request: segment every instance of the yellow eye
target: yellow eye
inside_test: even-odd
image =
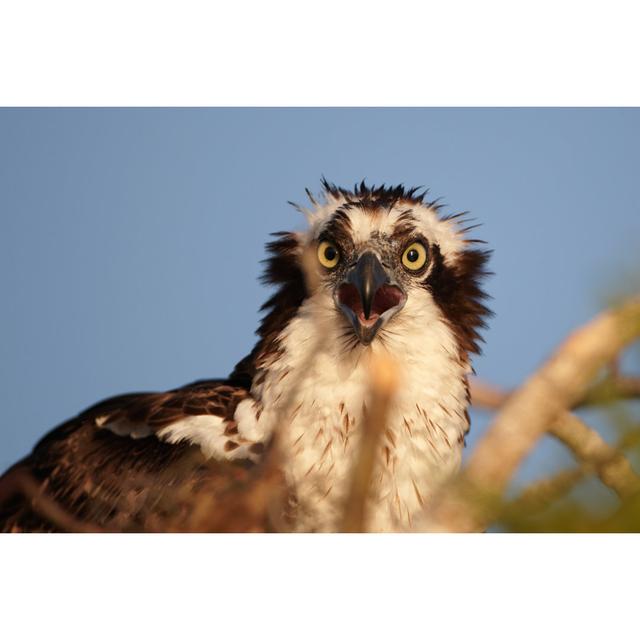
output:
[[[327,241],[322,241],[318,247],[318,260],[322,266],[328,269],[333,269],[338,263],[340,259],[340,255],[338,250],[335,245]]]
[[[416,271],[420,269],[425,265],[427,258],[427,251],[424,245],[419,242],[412,242],[404,251],[402,257],[402,263],[405,268],[412,271]]]

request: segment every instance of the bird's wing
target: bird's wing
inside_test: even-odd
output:
[[[48,434],[37,444],[31,455],[13,467],[0,481],[0,530],[58,530],[65,527],[46,520],[34,505],[33,496],[25,497],[25,492],[7,490],[11,479],[26,475],[54,505],[80,522],[110,529],[143,530],[149,528],[149,514],[165,508],[162,502],[169,490],[192,491],[214,475],[221,488],[240,481],[262,451],[262,443],[251,442],[240,436],[233,415],[238,404],[250,396],[247,390],[222,379],[197,382],[169,392],[128,394],[108,399],[93,406]]]
[[[108,430],[120,436],[138,439],[154,436],[162,441],[175,444],[185,441],[199,446],[207,458],[226,459],[254,459],[260,452],[260,447],[253,447],[256,443],[240,435],[234,416],[238,404],[244,400],[252,401],[246,388],[230,384],[224,380],[204,380],[168,392],[133,394],[112,398],[95,405],[79,416],[79,420],[91,423],[98,429]]]

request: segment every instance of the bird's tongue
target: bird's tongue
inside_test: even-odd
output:
[[[376,291],[368,320],[365,316],[360,296],[355,286],[349,283],[345,283],[340,287],[339,294],[339,302],[344,305],[350,308],[363,326],[370,326],[374,325],[381,315],[386,311],[400,304],[402,297],[402,293],[397,287],[390,285],[383,285]]]
[[[357,318],[362,325],[367,327],[372,326],[375,324],[380,316],[380,314],[376,313],[372,310],[369,319],[366,319],[363,311],[359,311],[357,314]]]

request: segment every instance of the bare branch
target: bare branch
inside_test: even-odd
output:
[[[598,433],[591,429],[575,416],[569,413],[565,413],[549,427],[549,432],[561,441],[575,453],[578,459],[591,466],[603,483],[611,488],[622,498],[628,498],[640,491],[640,479],[633,470],[629,462],[621,452],[607,444]]]
[[[398,378],[395,364],[392,360],[379,356],[371,363],[371,391],[370,408],[364,421],[364,430],[361,441],[359,454],[353,466],[349,493],[345,504],[342,531],[347,532],[366,532],[366,509],[367,501],[371,488],[371,482],[379,454],[378,445],[386,426],[390,405],[398,384]]]
[[[597,432],[590,428],[581,420],[565,410],[548,428],[548,432],[570,448],[579,461],[590,466],[605,485],[614,490],[620,497],[625,498],[640,491],[640,479],[634,471],[626,458],[620,451],[606,443]],[[472,402],[484,408],[497,409],[506,401],[510,394],[496,387],[474,379],[471,384]]]
[[[608,376],[590,388],[571,408],[579,408],[597,405],[618,399],[622,400],[627,399],[640,398],[640,377],[617,374]],[[512,392],[501,389],[476,378],[471,378],[470,385],[473,406],[480,409],[495,410],[502,406]]]
[[[4,477],[0,490],[0,504],[8,500],[13,495],[20,493],[30,500],[31,508],[39,515],[48,521],[61,531],[80,533],[102,533],[108,530],[77,519],[66,511],[46,493],[44,484],[39,484],[33,476],[26,469],[18,467],[11,471]]]
[[[504,513],[525,513],[529,514],[543,509],[566,494],[575,487],[578,482],[584,478],[588,470],[584,467],[577,467],[572,469],[566,469],[549,478],[545,478],[526,487],[517,498],[508,504]]]
[[[429,515],[428,526],[435,529],[471,531],[484,529],[490,519],[492,501],[502,494],[508,482],[520,463],[548,427],[583,396],[597,372],[629,343],[640,336],[640,298],[635,297],[617,308],[603,313],[571,335],[547,362],[518,389],[511,394],[472,455],[464,473],[441,494]],[[485,500],[479,499],[479,495],[486,496]]]
[[[494,410],[498,409],[504,404],[511,393],[491,384],[485,382],[477,378],[473,378],[469,380],[469,385],[471,396],[471,403],[473,407],[490,410]]]
[[[618,399],[623,399],[640,398],[640,377],[626,376],[617,373],[605,378],[590,389],[581,400],[578,406],[589,406],[606,403]]]

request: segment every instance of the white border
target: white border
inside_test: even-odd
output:
[[[93,638],[224,637],[230,634],[244,638],[439,638],[627,638],[637,626],[637,578],[640,562],[637,536],[565,535],[86,535],[7,535],[0,537],[2,637]]]
[[[638,3],[615,1],[510,0],[368,1],[324,0],[320,2],[239,0],[228,2],[145,0],[88,1],[84,0],[24,0],[0,4],[0,105],[182,105],[317,106],[528,105],[639,105],[640,89],[636,80],[638,53]]]

